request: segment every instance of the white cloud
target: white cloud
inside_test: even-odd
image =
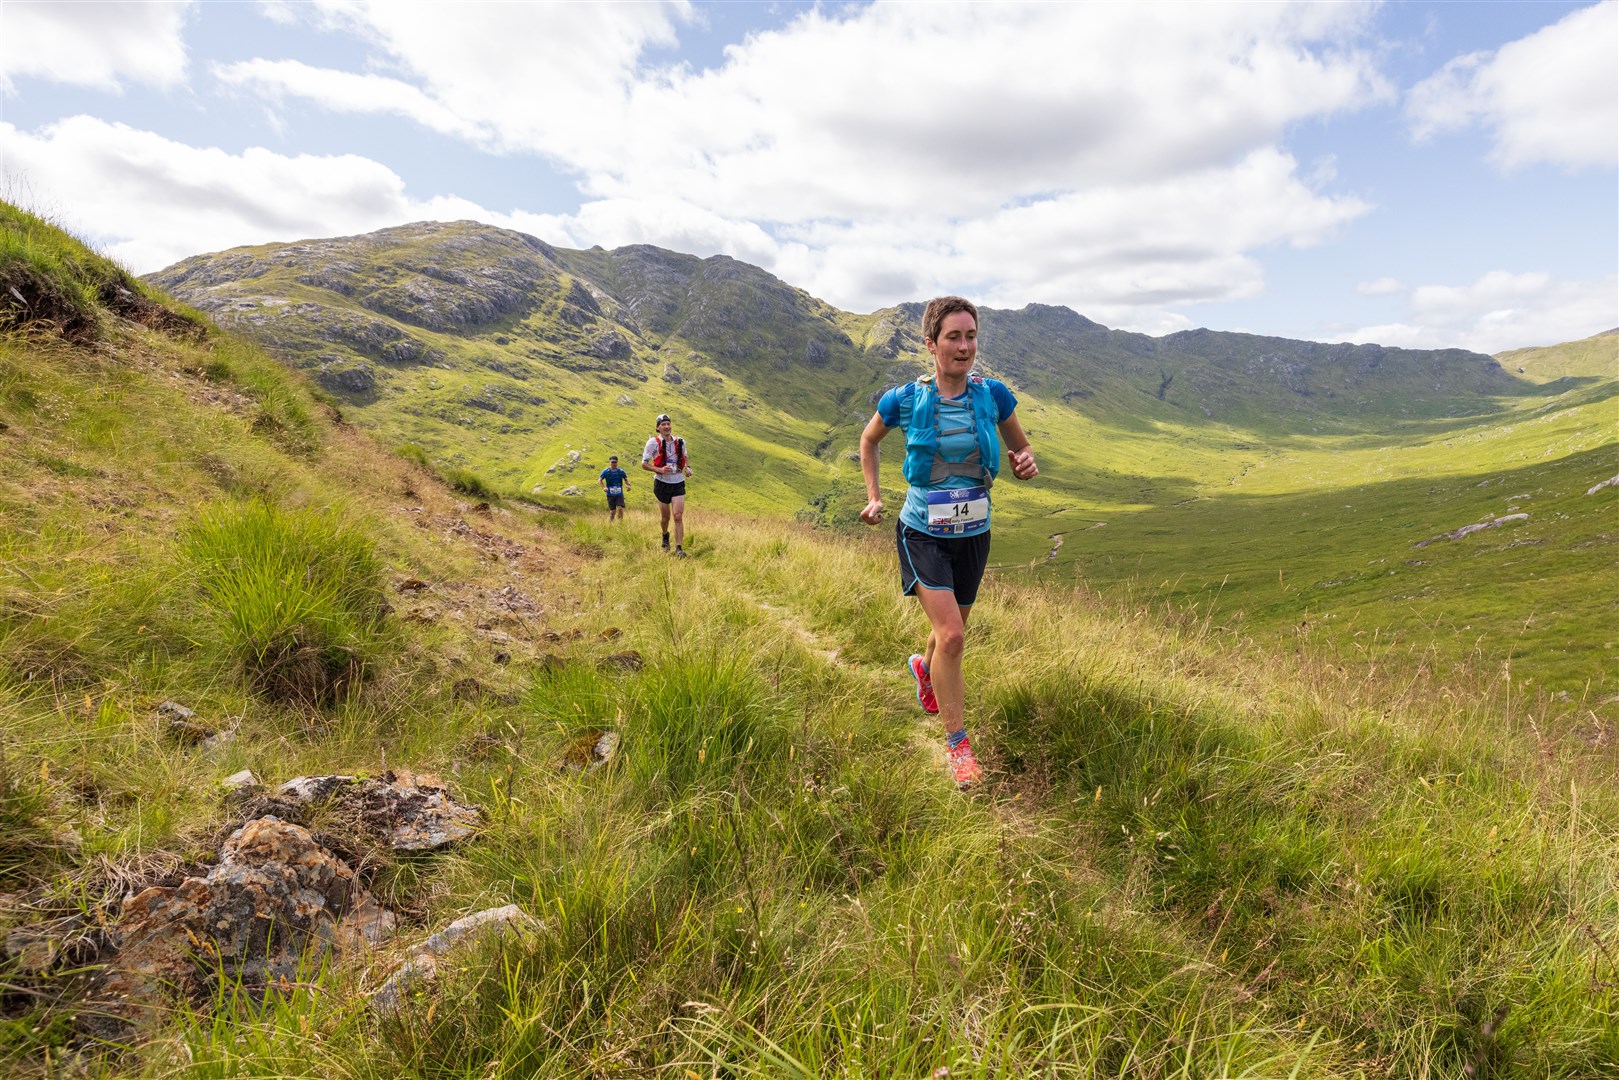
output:
[[[409,83],[373,74],[355,74],[313,67],[293,60],[273,61],[257,59],[237,63],[212,65],[211,72],[219,81],[253,96],[278,101],[289,96],[313,98],[334,112],[392,114],[407,118],[433,131],[479,143],[491,142],[492,130],[462,117]]]
[[[49,202],[39,207],[138,273],[149,272],[196,253],[239,245],[367,231],[412,220],[474,218],[505,225],[510,220],[454,196],[423,201],[408,198],[402,178],[377,162],[358,156],[281,155],[258,147],[236,154],[181,144],[155,134],[85,116],[73,116],[30,135],[0,121],[0,155],[15,183]]]
[[[1262,271],[1244,250],[1281,243],[1309,246],[1368,209],[1359,199],[1319,197],[1298,179],[1292,157],[1262,149],[1229,168],[1209,168],[1151,184],[1122,184],[1065,194],[955,222],[941,208],[919,207],[902,216],[810,222],[781,227],[771,233],[678,200],[602,200],[584,204],[579,213],[533,221],[542,235],[575,245],[650,242],[700,254],[723,252],[758,264],[838,306],[860,311],[916,296],[947,291],[969,293],[992,305],[1067,304],[1086,313],[1105,311],[1123,328],[1140,329],[1185,323],[1169,306],[1255,296],[1263,287]]]
[[[167,87],[184,81],[187,59],[182,33],[191,4],[183,2],[122,3],[69,3],[29,0],[7,0],[3,5],[4,32],[0,36],[0,94],[14,94],[16,78],[28,77],[116,92],[127,82]]]
[[[1614,168],[1619,162],[1619,76],[1619,2],[1608,0],[1572,13],[1552,25],[1493,52],[1472,53],[1453,59],[1434,75],[1410,89],[1406,109],[1413,136],[1420,142],[1442,133],[1482,125],[1494,139],[1490,158],[1505,169],[1543,162],[1568,167]]]
[[[1345,335],[1350,340],[1417,348],[1462,348],[1492,354],[1516,348],[1550,345],[1586,336],[1619,326],[1619,275],[1583,280],[1557,281],[1544,272],[1514,273],[1497,270],[1485,274],[1468,286],[1426,285],[1412,290],[1406,319],[1398,323],[1366,327]]]
[[[896,4],[807,11],[782,26],[731,45],[716,69],[646,65],[694,14],[686,5],[429,5],[328,2],[291,12],[370,41],[380,72],[359,75],[261,59],[221,69],[222,78],[271,96],[301,96],[338,111],[391,112],[495,150],[542,154],[577,174],[588,200],[576,214],[528,218],[548,240],[581,245],[647,242],[703,254],[719,250],[759,264],[841,306],[864,310],[940,288],[971,289],[994,302],[1039,300],[1119,313],[1130,325],[1163,326],[1184,320],[1167,306],[1254,295],[1264,288],[1255,248],[1312,245],[1369,208],[1357,199],[1320,193],[1335,178],[1330,156],[1316,163],[1307,182],[1276,144],[1289,124],[1388,100],[1392,92],[1368,55],[1355,48],[1372,10],[1361,5],[996,5],[992,17],[969,17],[956,5]]]
[[[1405,287],[1398,279],[1391,277],[1383,277],[1373,280],[1357,284],[1356,290],[1359,294],[1369,296],[1383,296],[1395,294],[1404,291]]]
[[[1390,100],[1392,91],[1360,44],[1376,8],[1345,4],[997,5],[992,9],[918,3],[815,8],[727,48],[723,62],[707,71],[660,59],[699,12],[687,5],[325,3],[264,5],[282,41],[301,30],[358,37],[372,53],[361,71],[272,56],[213,66],[212,74],[232,95],[263,103],[294,146],[303,114],[274,107],[296,98],[345,115],[396,115],[489,152],[541,157],[576,176],[587,200],[572,214],[490,210],[459,196],[413,197],[395,169],[367,157],[214,150],[79,116],[29,134],[0,126],[0,153],[73,213],[78,226],[142,272],[200,251],[266,241],[352,233],[423,218],[477,218],[569,246],[651,243],[701,255],[724,253],[755,263],[837,305],[859,311],[948,289],[1000,306],[1062,302],[1111,325],[1157,333],[1188,327],[1187,308],[1263,294],[1265,249],[1319,245],[1371,207],[1339,184],[1332,153],[1301,164],[1281,148],[1289,127]],[[1448,309],[1435,293],[1413,294],[1407,326],[1390,331],[1451,344],[1532,322],[1522,314],[1484,321],[1490,311],[1528,312],[1541,302],[1575,315],[1579,308],[1549,280],[1488,304],[1477,284]],[[1509,71],[1526,39],[1455,72]],[[1388,278],[1360,285],[1364,295],[1391,295],[1407,287]]]
[[[840,10],[811,9],[785,26],[728,47],[724,66],[698,73],[683,67],[646,69],[640,59],[650,46],[670,43],[687,8],[649,5],[463,5],[451,10],[434,4],[320,4],[326,22],[365,35],[397,71],[474,130],[493,130],[500,147],[548,155],[583,174],[586,191],[599,198],[676,197],[732,216],[782,223],[901,211],[925,201],[964,216],[1051,191],[1141,180],[1227,163],[1276,140],[1289,123],[1386,100],[1391,92],[1367,56],[1352,49],[1369,9],[1347,5],[998,5],[992,17],[966,19],[955,5],[883,4]],[[281,90],[351,108],[307,73]]]
[[[542,153],[574,162],[584,146],[615,147],[626,133],[622,120],[623,106],[637,77],[639,59],[648,46],[677,45],[676,24],[691,17],[691,6],[684,2],[617,4],[571,3],[526,4],[402,2],[398,0],[320,0],[308,6],[278,9],[312,19],[321,28],[359,35],[379,52],[378,61],[473,130],[492,132],[495,145],[506,150]],[[338,108],[350,104],[331,94],[342,87],[332,80],[308,79],[287,83],[283,89]]]

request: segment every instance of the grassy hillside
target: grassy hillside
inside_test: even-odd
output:
[[[982,365],[1014,386],[1043,468],[1038,485],[1005,485],[997,502],[997,558],[1006,568],[1196,609],[1280,645],[1307,633],[1348,650],[1394,641],[1413,656],[1510,666],[1523,687],[1602,701],[1613,696],[1614,612],[1597,582],[1616,556],[1609,522],[1618,490],[1582,493],[1619,471],[1611,334],[1499,363],[1480,354],[1305,342],[1198,330],[1157,339],[1108,329],[1063,307],[983,312]],[[854,450],[876,393],[922,369],[917,303],[864,315],[845,314],[747,264],[640,247],[574,252],[483,225],[423,223],[364,236],[242,249],[188,260],[153,278],[262,341],[321,380],[357,424],[483,486],[590,514],[597,475],[611,452],[632,461],[658,411],[671,411],[693,450],[692,504],[851,528],[864,497]],[[1517,512],[1529,521],[1417,549],[1416,543]],[[897,445],[883,474],[898,498]]]
[[[1443,661],[1465,658],[1511,665],[1521,683],[1602,701],[1615,695],[1613,596],[1599,585],[1615,562],[1614,487],[1590,490],[1619,472],[1614,400],[1619,384],[1611,381],[1552,394],[1486,420],[1391,428],[1375,435],[1283,439],[1254,434],[1236,445],[1163,432],[1154,438],[1102,430],[1076,445],[1063,446],[1063,425],[1041,422],[1048,462],[1055,442],[1090,482],[1088,492],[1018,491],[1006,504],[1021,526],[996,552],[1009,565],[1034,563],[1036,575],[1191,605],[1250,633],[1324,636],[1349,649],[1394,639]],[[1115,473],[1096,467],[1098,441],[1135,456],[1131,473]],[[1515,519],[1452,541],[1446,535],[1499,518]]]
[[[380,448],[303,382],[251,346],[211,328],[153,329],[95,305],[92,330],[68,342],[56,320],[15,319],[0,347],[0,1027],[0,1069],[13,1076],[261,1077],[948,1076],[1599,1076],[1619,1065],[1619,817],[1611,723],[1583,708],[1527,698],[1493,671],[1388,673],[1323,661],[1308,642],[1278,653],[1205,619],[1167,618],[1076,585],[992,582],[975,611],[968,656],[969,716],[990,780],[973,796],[952,790],[901,663],[925,632],[915,605],[897,595],[888,545],[758,516],[694,513],[690,560],[659,555],[650,514],[635,508],[625,523],[461,501],[423,466]],[[361,884],[401,919],[396,936],[269,984],[213,977],[222,960],[196,942],[205,994],[151,999],[113,1025],[84,996],[135,891],[205,868],[241,811],[218,784],[244,766],[271,784],[311,773],[430,773],[483,811],[477,834],[445,853],[345,852]],[[510,902],[541,923],[536,932],[462,952],[392,1014],[377,1017],[367,999],[412,946],[459,915]],[[18,216],[5,227],[60,284],[115,272],[42,223]],[[178,740],[156,706],[176,700],[233,737],[210,745]],[[618,756],[595,773],[561,768],[604,730],[622,736]],[[643,664],[603,663],[634,649]]]
[[[1587,338],[1551,346],[1513,350],[1496,355],[1496,359],[1504,369],[1536,382],[1549,382],[1565,378],[1582,379],[1619,379],[1619,328]]]

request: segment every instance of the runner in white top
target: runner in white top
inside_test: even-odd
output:
[[[660,414],[655,421],[656,434],[649,438],[644,449],[641,468],[655,474],[654,494],[660,506],[663,550],[670,549],[670,524],[673,519],[674,555],[685,558],[683,547],[683,515],[685,499],[685,482],[692,472],[687,455],[684,440],[673,435],[671,417],[667,414]]]

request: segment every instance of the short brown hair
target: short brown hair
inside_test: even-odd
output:
[[[923,315],[923,341],[937,340],[944,320],[951,314],[964,311],[971,315],[976,326],[979,320],[978,310],[973,303],[959,296],[945,296],[932,299],[928,302]]]

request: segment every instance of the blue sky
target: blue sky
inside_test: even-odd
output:
[[[1619,3],[924,4],[38,3],[0,0],[0,194],[53,217],[141,273],[227,246],[356,233],[425,218],[484,220],[566,246],[647,244],[747,260],[845,309],[862,311],[949,291],[1001,307],[1061,303],[1110,326],[1158,334],[1197,326],[1301,338],[1494,351],[1580,338],[1619,324]]]

